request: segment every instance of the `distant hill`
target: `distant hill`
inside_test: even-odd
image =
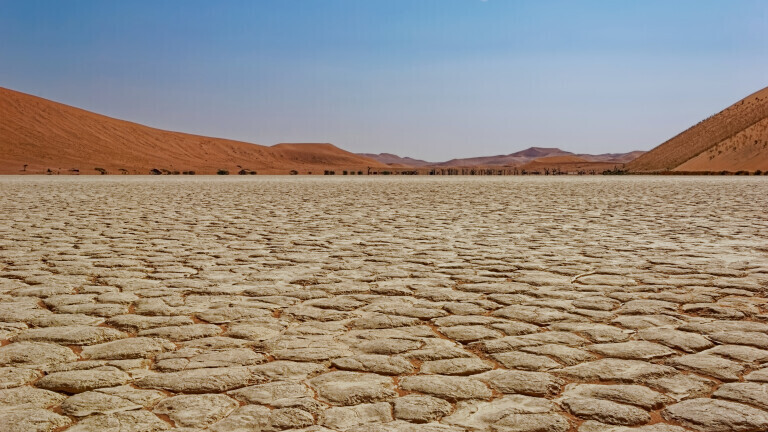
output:
[[[610,153],[594,155],[584,154],[578,154],[576,155],[589,161],[598,162],[604,162],[627,163],[635,159],[646,152],[644,151],[634,151],[626,153]]]
[[[43,173],[48,171],[66,173],[97,174],[96,168],[101,168],[110,173],[148,174],[152,169],[175,171],[194,171],[198,174],[213,174],[222,168],[234,174],[243,169],[263,173],[286,174],[293,170],[303,173],[330,170],[365,170],[369,167],[387,167],[383,163],[339,149],[331,144],[279,144],[270,147],[225,139],[207,137],[162,130],[108,117],[12,90],[0,88],[0,174]]]
[[[586,163],[591,161],[584,158],[577,156],[574,155],[570,156],[549,156],[535,159],[528,163],[550,163],[554,164],[561,163]]]
[[[568,156],[549,156],[534,159],[517,167],[521,170],[525,170],[529,172],[545,172],[548,170],[555,170],[567,173],[582,172],[602,172],[606,170],[611,170],[615,168],[621,168],[623,163],[605,158],[602,158],[606,160],[594,160],[599,158],[591,159],[575,155]]]
[[[573,153],[568,152],[555,148],[548,148],[532,147],[527,149],[506,155],[502,155],[479,157],[456,159],[451,160],[437,164],[437,166],[517,166],[523,164],[539,157],[572,155]]]
[[[402,157],[389,153],[369,154],[371,153],[358,153],[358,155],[370,158],[389,165],[398,165],[414,167],[427,166],[434,165],[434,163],[408,157]]]
[[[627,164],[626,168],[634,172],[693,171],[741,171],[768,170],[768,87],[739,101],[720,112],[702,121]]]
[[[606,162],[616,164],[623,164],[632,160],[645,152],[639,151],[624,153],[615,153],[595,155],[583,154],[576,154],[556,148],[531,147],[527,149],[506,155],[487,156],[470,158],[453,159],[445,162],[431,162],[399,156],[387,153],[377,154],[360,154],[363,156],[370,157],[384,163],[415,167],[432,166],[438,167],[479,166],[522,166],[537,159],[563,156],[568,157],[572,156],[580,158],[587,162]]]

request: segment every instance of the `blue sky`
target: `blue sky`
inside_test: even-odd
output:
[[[268,145],[280,142],[330,142],[354,152],[389,152],[432,160],[508,153],[532,146],[559,147],[568,151],[597,153],[648,149],[741,98],[768,85],[768,0],[591,1],[515,0],[335,0],[172,1],[0,0],[0,85],[119,118],[167,129],[236,139]]]

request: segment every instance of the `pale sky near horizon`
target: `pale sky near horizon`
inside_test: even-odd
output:
[[[768,85],[768,0],[593,1],[513,0],[325,0],[184,1],[0,0],[0,86],[149,126],[270,145],[279,142],[330,142],[353,152],[386,152],[435,161],[464,157],[511,153],[531,146],[556,147],[578,153],[621,152],[652,147],[741,98]]]

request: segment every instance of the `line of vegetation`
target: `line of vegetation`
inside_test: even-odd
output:
[[[614,168],[610,170],[604,170],[601,175],[625,175],[629,174],[629,171],[625,169],[617,168],[619,167],[614,166]]]
[[[179,174],[188,175],[194,175],[197,173],[194,171],[185,171],[181,172],[176,170],[172,171],[165,169],[159,169],[153,168],[150,172],[149,171],[150,175],[181,175]]]
[[[360,170],[342,170],[340,175],[415,175],[448,176],[469,175],[474,176],[545,175],[595,175],[599,173],[595,170],[563,171],[559,168],[545,168],[532,170],[520,169],[516,167],[492,168],[430,168],[388,169],[379,171],[369,166],[367,172]],[[601,175],[697,175],[710,176],[715,175],[726,176],[730,175],[743,176],[768,176],[768,170],[759,169],[752,171],[745,170],[731,171],[726,170],[716,171],[675,171],[669,170],[650,172],[633,172],[615,165],[612,169],[602,171]],[[153,168],[149,171],[149,175],[197,175],[193,170],[183,171]],[[258,175],[257,171],[238,166],[239,170],[236,174],[243,175]],[[101,175],[106,175],[110,172],[100,166],[93,169]],[[229,175],[230,171],[222,168],[217,170],[216,175]],[[336,170],[324,170],[323,175],[337,175]],[[65,170],[71,174],[80,174],[80,170],[76,168]],[[126,168],[118,168],[119,173],[124,175],[130,174]],[[44,172],[49,175],[60,173],[49,168]],[[289,170],[289,175],[299,175],[299,170]],[[22,172],[26,172],[29,165],[24,163]],[[311,171],[304,174],[312,175]]]

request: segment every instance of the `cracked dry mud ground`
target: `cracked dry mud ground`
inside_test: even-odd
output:
[[[571,178],[51,178],[7,177],[0,179],[0,424],[2,431],[422,431],[655,432],[768,430],[768,183],[766,179],[685,177]]]

